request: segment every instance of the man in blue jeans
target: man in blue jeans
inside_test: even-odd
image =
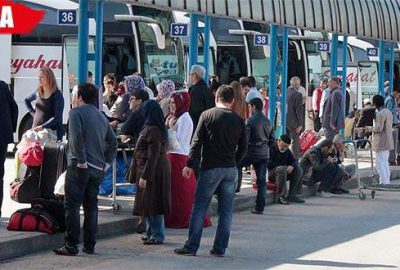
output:
[[[83,205],[84,215],[84,221],[83,228],[84,234],[82,251],[88,254],[94,254],[95,242],[95,238],[97,230],[98,214],[98,202],[97,198],[99,190],[99,186],[103,179],[104,171],[106,171],[116,156],[117,146],[116,138],[110,126],[108,121],[102,113],[100,113],[95,105],[98,98],[98,90],[94,85],[89,84],[78,85],[78,106],[70,111],[69,116],[69,139],[68,166],[65,183],[65,196],[64,200],[66,227],[65,245],[57,249],[53,250],[57,255],[62,255],[73,256],[78,254],[78,248],[80,232],[80,206]]]
[[[210,252],[211,255],[220,257],[224,256],[229,240],[233,210],[233,205],[238,176],[237,171],[237,166],[245,155],[247,146],[246,134],[244,121],[236,114],[231,109],[234,99],[234,93],[232,87],[225,85],[221,85],[216,92],[216,107],[208,110],[202,113],[192,141],[191,149],[187,166],[183,170],[183,175],[188,178],[193,172],[193,165],[200,161],[200,170],[195,197],[194,203],[191,215],[188,239],[183,247],[175,249],[175,253],[179,255],[195,256],[200,244],[202,234],[205,215],[211,201],[213,194],[217,193],[219,220],[215,238],[213,248]]]
[[[257,181],[257,190],[256,205],[250,212],[254,214],[263,214],[266,196],[266,178],[269,156],[269,148],[274,145],[275,141],[273,127],[271,123],[262,111],[263,107],[263,101],[257,97],[249,101],[249,108],[252,115],[248,120],[246,126],[246,131],[248,143],[248,147],[247,154],[238,167],[239,181],[241,181],[242,175],[242,168],[246,166],[253,165],[256,173]]]

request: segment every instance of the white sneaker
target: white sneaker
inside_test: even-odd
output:
[[[329,198],[333,195],[331,193],[323,191],[322,191],[318,193],[320,197],[325,198]]]

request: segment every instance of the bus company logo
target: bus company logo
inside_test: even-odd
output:
[[[45,14],[45,10],[37,10],[29,8],[25,5],[5,0],[0,0],[0,34],[26,34],[31,32],[35,27],[43,18]]]
[[[19,58],[21,59],[11,59],[11,66],[12,70],[11,72],[12,74],[16,74],[22,69],[39,69],[43,67],[48,67],[52,69],[62,69],[62,62],[61,60],[53,59],[45,59],[43,54],[40,54],[38,58],[34,59],[30,58],[25,59]]]

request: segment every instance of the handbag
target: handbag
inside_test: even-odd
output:
[[[12,182],[10,184],[10,195],[11,199],[19,203],[31,203],[32,200],[36,198],[40,198],[41,194],[39,186],[40,168],[28,168],[26,176],[23,180],[17,178]]]
[[[19,159],[20,159],[22,163],[26,164],[28,166],[34,167],[41,166],[43,161],[43,150],[41,147],[39,142],[33,142],[25,145],[21,151],[19,153]]]

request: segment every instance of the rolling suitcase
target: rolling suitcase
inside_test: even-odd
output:
[[[64,143],[60,142],[56,142],[48,141],[44,146],[44,156],[39,184],[40,189],[42,198],[50,198],[54,197],[54,188],[58,178],[66,169],[66,148]]]

